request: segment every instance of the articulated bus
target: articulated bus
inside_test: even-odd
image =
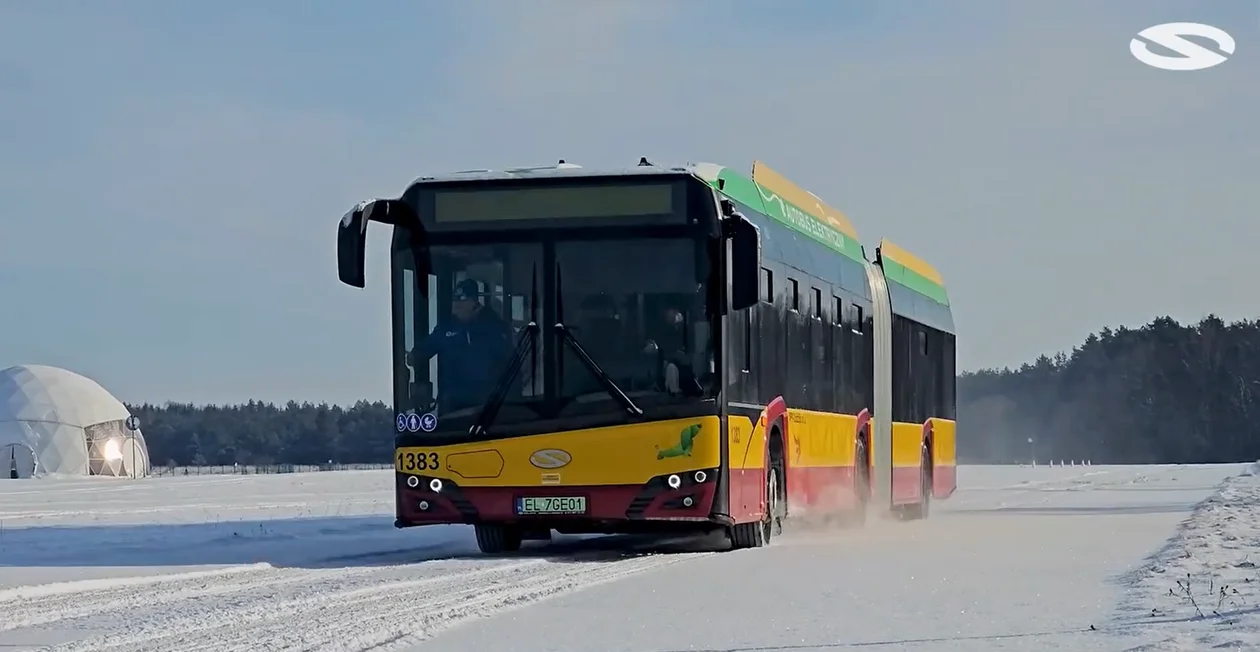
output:
[[[396,527],[470,523],[485,554],[518,550],[523,540],[549,539],[552,533],[726,533],[734,549],[764,546],[795,516],[817,515],[856,526],[866,521],[868,508],[904,519],[926,518],[931,500],[947,498],[955,489],[955,335],[950,305],[939,274],[927,263],[885,240],[869,261],[847,217],[759,162],[748,177],[712,163],[663,168],[644,160],[627,169],[594,171],[570,164],[499,171],[479,170],[417,179],[400,197],[360,203],[342,217],[338,233],[339,278],[349,286],[364,287],[365,234],[369,221],[392,225],[391,279],[396,456]]]

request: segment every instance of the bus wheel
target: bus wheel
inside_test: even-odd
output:
[[[772,463],[767,471],[765,486],[766,494],[766,509],[761,519],[757,522],[737,524],[728,528],[727,532],[733,549],[755,548],[762,547],[768,544],[774,533],[774,526],[779,508],[779,495],[778,466]]]
[[[497,524],[480,524],[474,526],[476,540],[480,551],[486,554],[497,554],[505,552],[514,552],[520,549],[523,537],[520,529],[512,526]]]
[[[919,520],[929,518],[932,489],[932,460],[928,445],[925,441],[921,450],[920,474],[920,496],[917,503],[900,507],[899,514],[902,520]]]
[[[932,499],[933,481],[933,468],[931,454],[927,443],[925,443],[922,450],[921,459],[919,518],[925,519],[929,516]]]
[[[864,440],[859,438],[856,445],[853,487],[854,499],[854,504],[852,509],[843,520],[845,526],[858,528],[864,526],[866,522],[871,494],[869,453]]]
[[[770,518],[763,523],[764,533],[764,538],[767,543],[776,535],[781,534],[783,530],[783,523],[786,516],[786,503],[783,499],[783,488],[780,479],[780,463],[776,460],[771,466],[767,478],[767,511]]]

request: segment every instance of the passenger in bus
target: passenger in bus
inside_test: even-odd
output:
[[[452,317],[437,324],[433,331],[407,354],[408,363],[417,369],[434,355],[438,356],[438,385],[440,406],[447,410],[457,410],[481,405],[487,398],[512,356],[513,346],[511,325],[492,309],[481,302],[482,292],[474,279],[465,279],[457,284],[452,301]]]
[[[687,326],[684,312],[672,304],[664,309],[661,321],[648,328],[647,332],[649,337],[642,352],[656,358],[661,375],[660,379],[666,391],[675,394],[681,393],[698,394],[702,392],[691,366],[690,358],[687,352]]]
[[[647,329],[649,337],[646,351],[659,351],[667,358],[684,354],[686,346],[685,331],[685,319],[681,310],[671,305],[663,310],[661,321]]]

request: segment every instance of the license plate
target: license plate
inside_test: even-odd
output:
[[[516,511],[518,515],[558,515],[581,514],[586,513],[586,497],[579,496],[577,497],[521,497],[517,499]]]

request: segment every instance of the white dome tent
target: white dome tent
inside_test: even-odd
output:
[[[85,377],[60,368],[35,365],[14,366],[0,371],[0,480],[15,476],[20,478],[47,475],[94,475],[140,477],[148,474],[150,467],[147,447],[140,430],[129,430],[126,423],[130,414],[125,406],[97,383]]]

